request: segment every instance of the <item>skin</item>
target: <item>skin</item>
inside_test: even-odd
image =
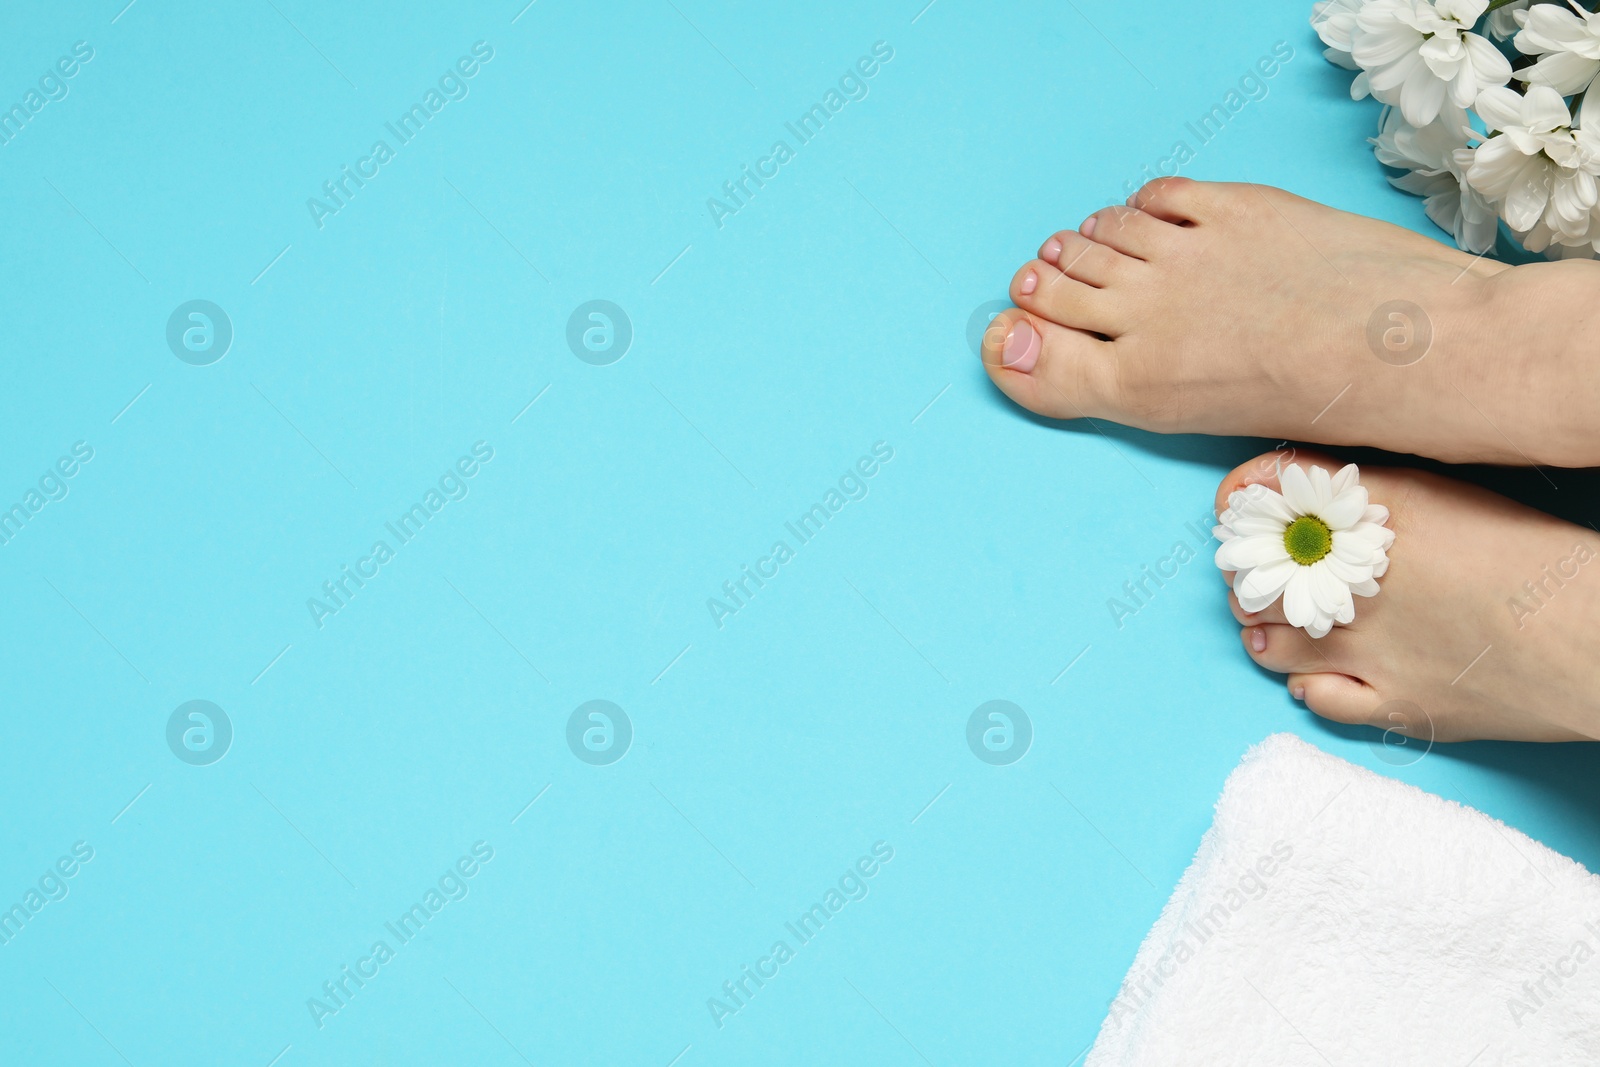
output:
[[[1056,418],[1097,417],[1155,431],[1248,435],[1377,447],[1450,461],[1600,467],[1600,439],[1591,422],[1600,405],[1600,361],[1592,357],[1600,263],[1581,261],[1510,266],[1460,252],[1412,232],[1265,187],[1160,179],[1121,206],[1098,211],[1076,231],[1059,231],[1012,278],[1015,308],[996,317],[983,339],[983,366],[1000,390],[1030,411]],[[1320,716],[1438,741],[1485,739],[1560,741],[1600,739],[1600,536],[1476,487],[1416,470],[1363,469],[1372,500],[1389,507],[1396,538],[1378,598],[1358,598],[1356,620],[1315,641],[1284,621],[1280,604],[1248,617],[1228,592],[1246,652]],[[1278,458],[1339,470],[1342,462],[1304,454],[1261,456],[1233,471],[1218,490],[1219,511],[1229,493],[1255,480],[1275,488]],[[1415,305],[1398,320],[1380,314],[1369,341],[1369,321],[1391,300]]]
[[[1154,431],[1261,436],[1334,445],[1367,445],[1454,462],[1600,467],[1600,437],[1591,426],[1600,404],[1600,360],[1593,359],[1600,263],[1583,260],[1511,266],[1467,254],[1400,227],[1339,211],[1270,187],[1171,178],[1147,184],[1126,206],[1102,209],[1075,231],[1059,231],[1013,277],[1010,295],[1017,308],[996,317],[985,336],[982,361],[998,388],[1030,411],[1058,418],[1096,417]],[[1416,305],[1406,322],[1379,314],[1375,334],[1397,346],[1380,359],[1368,341],[1369,320],[1392,300]],[[1431,327],[1431,344],[1421,347],[1424,327]]]
[[[1356,620],[1316,640],[1286,623],[1280,602],[1254,615],[1245,614],[1230,588],[1227,595],[1247,655],[1268,670],[1286,675],[1289,692],[1322,717],[1440,741],[1479,739],[1559,741],[1600,739],[1600,662],[1594,655],[1594,636],[1600,626],[1600,538],[1591,529],[1564,522],[1472,485],[1420,471],[1363,467],[1360,479],[1374,501],[1388,506],[1396,535],[1378,597],[1356,600]],[[1343,462],[1302,452],[1268,453],[1235,469],[1220,485],[1215,506],[1221,511],[1230,493],[1257,481],[1277,490],[1277,460],[1338,471]]]

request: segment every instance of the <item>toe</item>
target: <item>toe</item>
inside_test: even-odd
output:
[[[1324,671],[1316,673],[1293,673],[1287,679],[1288,689],[1295,699],[1303,701],[1309,709],[1321,717],[1346,724],[1374,724],[1386,729],[1394,728],[1408,736],[1415,736],[1410,732],[1417,727],[1409,723],[1394,722],[1388,723],[1376,722],[1379,708],[1383,703],[1376,689],[1353,677]],[[1425,733],[1431,737],[1431,727]]]
[[[1039,258],[1055,267],[1068,276],[1103,289],[1124,277],[1139,261],[1089,239],[1075,231],[1062,231],[1049,238],[1041,248]]]
[[[1019,270],[1012,280],[1011,299],[1021,308],[1063,326],[1114,337],[1122,333],[1124,324],[1119,315],[1119,302],[1116,294],[1069,276],[1041,260],[1033,260]]]
[[[1180,177],[1163,177],[1149,182],[1130,197],[1127,204],[1166,222],[1179,225],[1199,223],[1207,213],[1208,202],[1216,196],[1219,188],[1212,183],[1203,183]]]
[[[982,358],[987,374],[1008,397],[1034,413],[1064,419],[1099,416],[1108,410],[1107,398],[1113,394],[1114,359],[1110,344],[1083,330],[1072,329],[1020,309],[998,314],[983,337]]]
[[[1284,624],[1257,624],[1241,630],[1241,640],[1250,657],[1260,666],[1277,673],[1306,673],[1335,670],[1334,660],[1324,648],[1298,628]],[[1319,640],[1322,645],[1328,643],[1337,634],[1331,634]]]
[[[1148,261],[1174,251],[1181,242],[1189,239],[1188,232],[1181,227],[1134,208],[1118,205],[1102,209],[1085,220],[1079,231],[1084,237],[1135,258]]]

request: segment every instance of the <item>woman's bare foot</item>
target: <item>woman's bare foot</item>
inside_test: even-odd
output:
[[[1593,431],[1600,390],[1600,262],[1574,261],[1513,266],[1473,257],[1403,228],[1326,207],[1280,190],[1247,184],[1201,183],[1175,177],[1147,184],[1127,207],[1104,208],[1074,231],[1056,233],[1012,280],[1011,297],[1021,310],[999,315],[984,337],[983,362],[999,389],[1031,411],[1057,418],[1095,417],[1162,432],[1195,432],[1376,446],[1448,461],[1600,466],[1600,434]]]
[[[1285,622],[1281,602],[1252,616],[1245,613],[1231,590],[1228,596],[1246,651],[1260,666],[1287,675],[1288,689],[1320,716],[1440,741],[1483,739],[1547,741],[1600,739],[1600,537],[1587,528],[1575,526],[1465,483],[1414,470],[1369,468],[1360,473],[1373,503],[1389,507],[1395,537],[1377,597],[1358,600],[1355,621],[1315,640]],[[1219,513],[1233,491],[1258,482],[1277,490],[1277,459],[1337,471],[1342,463],[1303,453],[1269,453],[1236,469],[1222,482],[1216,502]]]

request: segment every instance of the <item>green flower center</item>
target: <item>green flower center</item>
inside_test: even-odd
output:
[[[1332,538],[1330,529],[1326,523],[1313,515],[1303,515],[1288,525],[1284,534],[1284,544],[1289,555],[1298,564],[1308,566],[1327,556],[1332,549]]]

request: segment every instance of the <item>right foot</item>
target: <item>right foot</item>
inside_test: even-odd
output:
[[[1593,531],[1550,517],[1474,486],[1420,471],[1364,467],[1360,476],[1374,503],[1388,507],[1395,536],[1377,596],[1356,600],[1355,619],[1316,640],[1288,623],[1282,601],[1249,615],[1231,591],[1227,596],[1248,655],[1268,670],[1286,674],[1289,692],[1323,717],[1438,741],[1481,739],[1556,741],[1600,739],[1600,540]],[[1232,493],[1253,482],[1279,490],[1278,460],[1335,472],[1342,464],[1319,456],[1274,452],[1232,471],[1218,490],[1217,508],[1225,507]]]
[[[1592,421],[1600,403],[1600,324],[1593,309],[1600,294],[1600,263],[1577,261],[1511,266],[1472,256],[1400,227],[1333,209],[1269,187],[1160,179],[1135,194],[1136,208],[1112,207],[1093,214],[1078,231],[1057,232],[1013,278],[1010,296],[1020,309],[998,316],[984,337],[983,360],[991,379],[1012,399],[1034,412],[1057,418],[1097,417],[1158,432],[1194,432],[1373,446],[1455,462],[1600,466],[1600,439]],[[1397,319],[1377,310],[1393,300],[1422,309]]]

